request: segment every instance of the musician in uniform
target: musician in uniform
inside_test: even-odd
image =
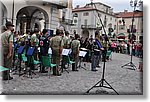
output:
[[[47,56],[48,54],[49,45],[48,34],[48,30],[47,29],[43,29],[42,34],[39,39],[39,43],[40,41],[39,45],[40,49],[39,56],[40,61],[42,58],[40,57],[44,56]],[[46,73],[49,71],[45,71],[45,67],[43,65],[41,72],[42,73]]]
[[[64,43],[64,48],[69,49],[70,49],[70,46],[71,40],[69,36],[69,32],[67,31],[65,31],[65,37],[66,41]]]
[[[7,30],[3,33],[1,35],[1,40],[3,52],[2,51],[3,55],[3,59],[2,66],[3,66],[10,69],[12,68],[13,56],[13,32],[11,32],[15,29],[13,28],[14,26],[11,22],[7,22],[6,25]],[[14,78],[10,76],[10,71],[8,70],[9,71],[4,71],[2,76],[3,78],[3,80],[10,80]]]
[[[61,55],[64,44],[63,43],[63,39],[61,35],[60,37],[60,30],[57,29],[56,32],[56,36],[51,38],[50,43],[50,45],[52,49],[52,55],[53,63],[56,64],[56,67],[53,68],[53,75],[55,75],[60,76],[61,74],[61,72],[59,71],[61,71],[59,66],[61,58]]]
[[[35,47],[34,55],[34,59],[37,60],[38,58],[38,51],[39,39],[38,38],[39,34],[39,30],[37,28],[34,30],[34,34],[32,31],[33,34],[32,34],[30,42],[31,42],[31,46],[34,47]]]
[[[76,63],[72,65],[72,71],[79,71],[77,70],[77,66],[79,59],[79,51],[80,45],[80,41],[78,40],[79,36],[78,34],[75,34],[75,38],[72,42],[71,44],[72,54],[73,61]]]
[[[69,37],[69,32],[67,31],[65,31],[65,37],[64,35],[62,31],[61,30],[61,34],[63,37],[63,41],[64,45],[63,48],[66,49],[70,49],[70,43],[71,41]],[[64,69],[67,62],[65,60],[65,56],[62,56],[62,63],[61,68],[62,66],[62,71],[63,73],[63,69]]]

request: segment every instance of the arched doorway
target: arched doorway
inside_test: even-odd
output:
[[[85,30],[82,30],[82,36],[84,39],[89,37],[89,31],[87,29],[83,29]]]
[[[5,24],[7,20],[7,9],[5,5],[0,1],[0,10],[1,8],[0,15],[1,20],[0,18],[1,22],[1,25],[5,25]]]
[[[46,11],[38,7],[32,6],[29,6],[25,7],[19,10],[17,14],[17,18],[16,16],[17,20],[16,23],[17,27],[16,30],[21,32],[22,34],[26,32],[26,30],[30,30],[30,31],[35,29],[36,28],[40,30],[41,32],[44,28],[48,28],[48,25],[46,24],[49,24],[49,19],[48,15]]]

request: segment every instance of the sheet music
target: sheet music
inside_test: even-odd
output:
[[[40,52],[40,47],[38,47],[38,52]]]
[[[82,50],[87,51],[89,49],[83,48],[79,48]]]
[[[88,53],[85,51],[80,51],[79,54],[80,57],[86,57],[84,56]]]
[[[20,54],[23,53],[24,47],[25,46],[20,46],[17,52]]]
[[[50,47],[48,50],[48,54],[52,54],[52,49]]]
[[[65,56],[69,55],[71,50],[69,49],[63,49],[62,51],[62,55],[66,55]]]
[[[27,50],[27,55],[30,56],[32,56],[34,52],[35,48],[33,47],[29,47],[28,52]]]
[[[72,52],[72,49],[70,49],[69,54],[73,53]]]

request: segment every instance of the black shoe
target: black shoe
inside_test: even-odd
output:
[[[7,78],[9,77],[5,78],[2,79],[4,80],[12,80],[14,78],[12,77]]]
[[[61,76],[63,74],[57,74],[57,76]]]
[[[42,73],[47,73],[49,72],[44,70],[42,71],[40,72]]]
[[[71,70],[74,71],[79,71],[77,70]]]
[[[12,80],[13,78],[14,77],[9,77],[9,80]]]
[[[92,70],[90,71],[95,71],[95,72],[99,70]]]
[[[98,65],[98,66],[95,67],[101,68],[102,67]]]

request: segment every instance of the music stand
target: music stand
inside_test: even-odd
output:
[[[62,51],[62,55],[67,56],[69,55],[71,50],[69,49],[63,49]]]
[[[69,72],[65,66],[66,62],[67,63],[65,59],[67,59],[67,56],[68,58],[70,53],[71,55],[71,49],[63,49],[62,52],[62,71],[63,73],[63,68],[68,74]],[[69,67],[69,64],[68,65]]]
[[[32,74],[36,75],[34,72],[34,70],[33,72],[31,68],[33,68],[34,62],[33,56],[35,49],[35,47],[29,47],[27,51],[27,55],[26,53],[27,57],[27,65],[29,68],[30,69],[26,72],[29,72],[29,77],[30,75],[32,80]]]
[[[14,43],[14,47],[13,58],[13,69],[15,65],[15,59],[16,61],[15,56],[17,50],[18,44]]]
[[[81,62],[83,58],[84,58],[87,53],[86,51],[80,51],[79,54],[79,64],[78,68],[83,68],[85,70],[87,69],[85,68],[82,66],[81,67]]]
[[[48,50],[48,54],[51,55],[52,55],[52,49],[50,47]]]
[[[27,56],[33,56],[35,48],[33,47],[29,47],[27,51]]]
[[[21,75],[20,72],[21,74],[21,69],[22,69],[21,65],[22,59],[22,54],[25,48],[25,46],[20,46],[17,51],[18,57],[19,61],[18,59],[19,65],[18,63],[19,67],[19,77]],[[16,67],[18,70],[17,66]]]
[[[40,47],[37,48],[37,49],[40,54]]]

